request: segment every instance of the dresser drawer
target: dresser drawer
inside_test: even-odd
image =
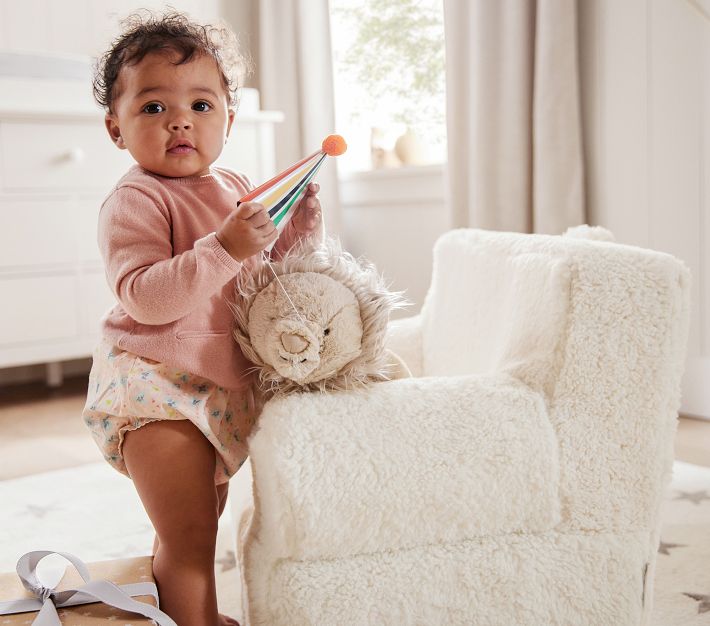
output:
[[[43,267],[80,262],[101,262],[97,241],[97,223],[102,197],[58,197],[28,196],[7,194],[0,197],[0,223],[4,225],[0,230],[0,269],[25,268],[29,266]]]
[[[77,337],[79,332],[76,310],[76,280],[74,276],[55,276],[32,277],[0,279],[0,351],[3,344],[12,344],[53,340]]]
[[[132,164],[132,160],[127,151],[117,149],[110,140],[103,126],[103,122],[99,117],[96,121],[30,122],[3,121],[0,125],[0,187],[6,191],[92,189],[108,192]]]
[[[97,272],[83,275],[81,283],[81,299],[80,304],[86,316],[86,324],[85,333],[93,337],[100,335],[100,321],[108,311],[116,305],[116,299],[109,287],[104,272]]]
[[[64,199],[36,199],[20,198],[14,199],[5,197],[0,200],[0,219],[3,226],[0,230],[0,268],[9,268],[31,266],[43,266],[73,262],[76,258],[76,243],[74,234],[75,204]]]
[[[102,258],[99,250],[97,238],[98,218],[102,203],[105,197],[101,195],[82,197],[77,201],[75,207],[73,226],[77,242],[76,247],[76,252],[78,257],[81,262],[100,262]]]

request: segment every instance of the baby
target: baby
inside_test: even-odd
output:
[[[106,109],[105,125],[116,147],[128,150],[137,163],[118,182],[100,208],[98,238],[108,281],[119,303],[102,319],[102,339],[95,351],[84,418],[109,464],[131,478],[156,532],[153,567],[163,609],[181,626],[213,626],[237,623],[217,611],[214,570],[216,532],[231,477],[247,458],[246,441],[255,420],[258,402],[250,394],[249,364],[231,337],[232,316],[227,303],[233,296],[235,275],[277,238],[276,228],[261,204],[237,201],[252,188],[245,176],[212,165],[220,155],[234,121],[237,85],[233,74],[240,60],[235,37],[228,29],[197,25],[178,12],[161,17],[135,16],[98,65],[94,82],[95,99]],[[322,237],[323,230],[317,184],[310,184],[293,217],[274,246],[274,253],[281,254],[302,237]]]

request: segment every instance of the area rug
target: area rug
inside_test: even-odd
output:
[[[710,626],[710,468],[677,462],[674,466],[673,478],[663,503],[662,515],[661,542],[656,568],[654,601],[651,626]]]
[[[14,571],[19,556],[34,549],[69,552],[88,562],[151,554],[154,532],[131,481],[111,468],[108,464],[102,462],[4,481],[0,481],[0,572]],[[238,617],[241,613],[241,600],[234,548],[230,508],[228,503],[219,523],[215,568],[220,612]]]
[[[153,539],[153,530],[130,481],[103,462],[0,482],[0,571],[13,571],[19,556],[28,551],[42,549],[71,552],[86,561],[94,561],[149,554]],[[656,573],[652,626],[710,626],[710,468],[675,462],[673,480],[665,499],[662,515],[663,523]],[[240,596],[234,553],[232,524],[228,505],[220,522],[215,570],[221,612],[237,616],[241,615]]]

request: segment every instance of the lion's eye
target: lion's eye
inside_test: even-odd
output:
[[[330,329],[328,328],[327,327],[324,331],[324,336],[328,336],[330,333]]]

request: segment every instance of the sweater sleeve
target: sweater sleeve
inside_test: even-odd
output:
[[[120,187],[105,201],[99,216],[98,241],[110,287],[126,312],[140,324],[159,325],[176,321],[189,313],[198,305],[221,289],[239,271],[241,264],[230,256],[212,233],[195,241],[192,249],[173,256],[170,216],[166,208],[145,192],[129,187]]]

